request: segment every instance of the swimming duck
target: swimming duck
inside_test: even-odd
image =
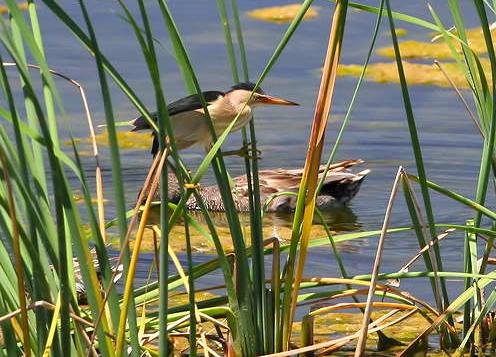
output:
[[[331,165],[323,186],[317,197],[316,205],[321,209],[348,204],[358,192],[365,177],[369,174],[370,170],[366,169],[355,174],[348,169],[351,167],[363,163],[363,160],[346,160],[341,162]],[[274,194],[285,192],[292,192],[297,193],[303,176],[303,169],[270,169],[268,170],[259,170],[260,198],[263,205],[267,203],[266,212],[292,212],[296,206],[296,195],[282,195],[275,198],[269,203],[269,198]],[[242,175],[234,178],[232,192],[236,209],[241,212],[249,211],[248,187],[246,176]],[[225,210],[219,189],[217,185],[198,187],[199,192],[208,210],[220,212]],[[173,173],[169,173],[168,184],[170,202],[178,203],[180,199],[180,187],[176,177]],[[200,210],[196,197],[191,196],[185,206],[190,210]],[[323,174],[326,166],[321,166],[319,172]],[[155,199],[159,199],[158,192]]]

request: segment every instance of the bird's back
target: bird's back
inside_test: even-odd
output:
[[[192,94],[168,104],[167,108],[177,142],[176,142],[178,149],[183,149],[198,143],[198,139],[195,134],[204,134],[208,130],[199,130],[201,126],[206,126],[201,109],[203,108],[200,97],[196,94]],[[151,127],[147,119],[142,115],[128,122],[134,127],[131,131],[149,130]],[[219,91],[207,91],[202,93],[207,105],[224,96],[224,93]],[[153,132],[153,142],[151,151],[154,156],[158,152],[159,146],[159,142],[155,132]],[[159,113],[154,111],[151,115],[154,122],[157,123]]]

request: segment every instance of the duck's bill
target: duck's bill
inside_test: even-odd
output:
[[[276,105],[285,105],[296,106],[300,104],[291,101],[280,98],[274,97],[267,95],[259,95],[259,96],[258,100],[262,103]]]

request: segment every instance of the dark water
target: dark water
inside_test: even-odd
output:
[[[380,229],[393,178],[399,164],[414,173],[415,168],[399,85],[366,82],[359,95],[350,124],[338,153],[338,159],[363,159],[372,171],[350,208],[352,212],[336,224],[360,230]],[[261,108],[255,113],[258,144],[263,153],[261,168],[298,167],[303,165],[320,73],[328,34],[331,6],[327,1],[315,1],[320,8],[320,17],[302,24],[262,87],[269,93],[297,101],[301,107]],[[410,89],[429,179],[469,197],[473,198],[481,150],[481,140],[464,109],[451,90],[428,86],[417,86]],[[170,5],[199,77],[202,89],[228,88],[232,82],[215,2],[175,0]],[[121,18],[122,13],[114,1],[89,1],[101,48],[150,109],[154,107],[154,94],[142,56],[129,25]],[[80,81],[88,91],[91,108],[98,123],[105,123],[94,61],[46,9],[41,8],[40,14],[50,66]],[[249,60],[251,79],[256,79],[286,29],[286,25],[261,22],[243,15],[242,21]],[[341,63],[362,63],[369,47],[375,16],[362,12],[350,11]],[[149,165],[149,152],[142,150],[122,150],[127,203],[131,206]],[[414,234],[400,234],[387,237],[382,267],[383,272],[396,272],[418,249]],[[378,239],[365,239],[346,243],[342,253],[351,274],[370,272]],[[69,119],[63,126],[64,136],[87,137],[88,130],[76,92],[61,82],[61,90]],[[332,113],[327,133],[327,149],[332,144],[350,99],[356,78],[338,78]],[[176,99],[185,94],[181,78],[170,52],[159,48],[164,87],[169,100]],[[472,214],[470,210],[432,193],[437,222],[463,224]],[[334,260],[327,249],[311,250],[306,269],[306,275],[336,276],[337,270]],[[445,270],[462,271],[462,235],[457,232],[441,243]],[[128,120],[137,114],[130,101],[112,84],[113,104],[119,120]],[[393,1],[393,9],[430,20],[426,1]],[[410,223],[402,195],[398,195],[391,226],[404,226]],[[430,300],[430,286],[428,280],[402,281],[402,287]],[[158,10],[150,3],[150,14],[159,40],[170,50],[165,30]],[[427,39],[430,32],[398,21],[396,26],[410,30],[407,39]],[[270,1],[240,1],[240,12],[259,7],[287,3],[280,0]],[[106,195],[111,198],[112,189],[108,150],[103,148]],[[451,24],[445,0],[430,1],[447,25]],[[201,161],[201,150],[189,150],[183,154],[193,167]],[[242,174],[243,162],[239,159],[228,159],[228,166],[233,175]],[[378,47],[389,45],[391,41],[385,21],[378,42]],[[63,4],[76,18],[81,19],[77,6],[70,1]],[[240,134],[233,134],[226,148],[237,148],[240,143]],[[476,18],[472,8],[467,7],[466,16],[469,25],[476,25]],[[141,274],[144,278],[152,256],[144,255]],[[94,167],[91,159],[86,159],[87,176],[94,178]],[[459,282],[449,282],[453,293],[458,292]],[[212,257],[197,255],[196,259],[201,262]],[[372,62],[386,60],[374,55]],[[421,263],[412,270],[423,270]],[[373,6],[380,1],[366,1]]]

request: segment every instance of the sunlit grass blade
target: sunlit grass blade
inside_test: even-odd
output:
[[[77,216],[74,210],[74,203],[70,194],[65,176],[57,159],[46,121],[28,77],[23,67],[19,66],[18,57],[17,53],[11,47],[7,46],[13,59],[16,60],[17,67],[25,82],[25,93],[31,97],[45,139],[47,143],[47,150],[53,183],[54,186],[58,188],[55,192],[55,200],[56,216],[58,224],[57,231],[59,259],[54,260],[57,264],[57,271],[62,282],[61,287],[61,318],[63,329],[61,332],[61,339],[66,343],[62,347],[63,350],[70,351],[71,347],[70,341],[65,340],[70,333],[69,316],[68,308],[72,297],[71,287],[75,286],[71,275],[68,271],[72,271],[72,249],[69,249],[66,241],[68,233],[74,238],[73,243],[78,242],[81,237],[80,225],[77,221]],[[101,348],[104,354],[106,350],[103,335]],[[94,276],[96,282],[96,276],[93,271]]]
[[[22,330],[22,342],[26,356],[31,356],[31,348],[28,316],[26,308],[27,303],[25,293],[26,286],[20,246],[20,240],[17,217],[16,208],[14,200],[13,189],[8,173],[6,165],[5,153],[0,150],[0,161],[2,168],[7,194],[10,218],[12,223],[12,233],[14,253],[18,291],[18,298],[20,303],[21,315],[20,323]]]
[[[474,317],[473,321],[470,327],[465,334],[464,338],[461,342],[457,349],[457,353],[463,354],[465,347],[472,336],[472,335],[476,329],[481,329],[481,323],[484,318],[492,311],[496,302],[496,290],[493,290],[485,302],[481,307],[478,312]],[[477,345],[480,346],[481,341],[476,337]]]
[[[256,158],[252,159],[245,157],[244,159],[247,182],[249,204],[251,231],[251,245],[253,253],[251,265],[253,285],[254,313],[256,324],[256,330],[257,346],[259,346],[258,354],[263,351],[261,348],[268,350],[269,341],[266,335],[269,316],[266,316],[267,312],[265,288],[265,266],[263,258],[263,236],[261,216],[260,188],[258,174],[258,163]],[[240,81],[240,77],[235,53],[233,40],[231,32],[229,16],[227,14],[225,0],[217,0],[217,5],[219,12],[221,21],[224,31],[224,37],[233,80],[236,83]],[[239,14],[237,7],[237,0],[231,0],[231,6],[241,60],[242,72],[244,81],[249,81],[248,64]],[[250,153],[256,157],[257,150],[254,120],[254,116],[248,124],[250,137],[248,141],[247,128],[242,128],[243,145],[248,148],[251,147]]]
[[[119,228],[121,243],[126,235],[127,227],[125,202],[122,178],[121,164],[119,150],[116,133],[115,124],[110,93],[96,36],[89,16],[84,1],[80,1],[80,7],[93,45],[96,64],[98,72],[104,105],[106,122],[110,145],[112,168],[112,176],[114,187],[114,197],[118,219]],[[137,351],[139,348],[139,343],[137,339],[137,334],[136,311],[132,301],[129,307],[129,326],[132,348]],[[124,269],[127,274],[129,259],[128,247],[120,247],[126,251],[124,258]],[[114,321],[114,326],[118,325],[117,321]]]

